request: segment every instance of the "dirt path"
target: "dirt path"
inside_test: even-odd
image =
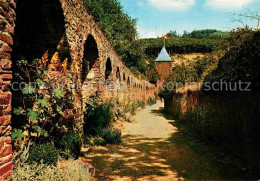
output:
[[[142,136],[148,138],[169,138],[173,133],[177,132],[177,128],[172,126],[169,122],[169,120],[165,119],[160,113],[160,108],[163,108],[164,104],[160,102],[156,104],[138,112],[133,118],[134,121],[131,123],[125,123],[122,132],[123,135],[127,135]]]
[[[91,164],[96,170],[96,180],[146,180],[167,181],[189,179],[220,179],[216,176],[215,169],[211,167],[206,158],[202,155],[194,153],[189,145],[185,144],[180,136],[178,136],[178,129],[172,125],[174,121],[172,120],[167,120],[162,114],[160,110],[163,106],[163,103],[157,103],[157,104],[146,108],[140,111],[133,117],[134,121],[131,123],[124,123],[124,129],[122,130],[123,142],[121,145],[109,145],[106,147],[93,147],[91,153],[85,155],[85,161]]]

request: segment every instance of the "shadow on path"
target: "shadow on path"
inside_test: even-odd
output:
[[[161,129],[159,126],[161,120],[163,131],[165,125],[165,121],[167,121],[167,126],[175,128],[171,130],[176,130],[178,129],[168,122],[172,123],[175,121],[165,119],[163,116],[161,104],[157,104],[154,106],[147,108],[136,115],[134,123],[129,123],[132,125],[125,125],[129,134],[123,134],[127,131],[122,130],[123,136],[123,143],[120,145],[107,145],[107,147],[94,146],[91,153],[85,155],[84,160],[96,167],[96,180],[167,180],[200,179],[213,179],[215,180],[220,179],[217,168],[213,165],[205,155],[201,155],[193,151],[190,145],[186,144],[183,140],[183,138],[179,136],[177,131],[172,132],[172,135],[167,138],[163,137],[164,138],[145,137],[146,133],[140,132],[140,135],[132,134],[130,129],[140,129],[142,131],[147,131],[146,127],[151,128],[151,130]],[[151,114],[148,116],[153,116],[154,120],[142,120],[146,114]],[[155,129],[150,126],[156,125]],[[137,130],[133,130],[134,134]],[[147,136],[155,136],[149,134]],[[138,117],[142,118],[140,121]]]

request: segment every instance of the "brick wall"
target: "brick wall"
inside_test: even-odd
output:
[[[12,94],[10,90],[11,81],[12,75],[11,67],[12,69],[11,54],[13,42],[12,36],[14,31],[15,11],[14,12],[15,6],[15,2],[12,0],[1,0],[0,5],[0,135],[1,133],[0,140],[0,180],[10,179],[13,167],[12,162],[12,149],[10,133],[11,132],[11,128],[10,124],[11,120],[11,104]]]
[[[162,85],[163,87],[163,83],[166,77],[167,79],[168,75],[169,77],[172,71],[172,68],[173,62],[155,62],[155,64],[156,70],[159,76],[160,76],[160,80],[158,82],[158,86],[160,89]]]

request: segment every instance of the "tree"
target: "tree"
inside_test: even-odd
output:
[[[130,42],[134,41],[135,40],[137,36],[136,23],[136,19],[133,19],[125,13],[124,14],[123,8],[118,0],[83,0],[85,6],[89,13],[93,18],[102,31],[120,56],[124,55],[124,52],[125,48],[128,48]]]
[[[168,33],[166,34],[170,37],[177,37],[178,35],[175,29],[174,31],[172,30]]]

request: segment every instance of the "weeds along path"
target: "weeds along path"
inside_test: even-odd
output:
[[[218,174],[216,171],[217,169],[209,163],[207,158],[202,154],[198,154],[192,151],[191,147],[183,142],[182,138],[178,136],[178,129],[173,125],[174,121],[165,118],[161,111],[163,107],[163,103],[159,102],[152,106],[148,106],[143,110],[139,111],[134,117],[134,121],[131,123],[124,123],[124,128],[122,129],[123,141],[122,145],[109,145],[106,147],[93,147],[91,153],[85,155],[84,160],[92,165],[96,170],[96,180],[144,180],[167,181],[189,179],[219,179]]]

